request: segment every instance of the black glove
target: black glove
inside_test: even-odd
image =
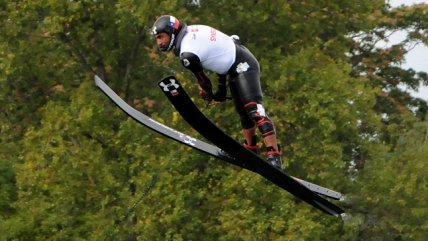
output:
[[[214,93],[213,97],[212,97],[214,101],[221,102],[222,102],[226,101],[226,97],[227,93],[226,85],[224,84],[219,84],[218,87],[217,91]]]

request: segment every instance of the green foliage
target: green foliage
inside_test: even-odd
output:
[[[10,161],[6,160],[0,159],[0,211],[0,215],[4,217],[9,217],[14,211],[10,204],[15,200],[16,196],[15,177],[14,171]]]
[[[40,1],[0,1],[0,217],[0,240],[425,240],[427,231],[426,169],[427,143],[426,102],[413,98],[396,86],[401,83],[413,88],[427,81],[426,74],[397,67],[412,42],[426,43],[426,5],[389,10],[381,0],[341,1],[278,1],[256,0],[202,1],[197,6],[186,0],[160,1],[109,0],[105,1]],[[238,141],[242,138],[238,117],[231,102],[208,108],[196,96],[197,90],[192,75],[183,69],[175,57],[158,53],[149,32],[151,25],[160,14],[173,14],[189,24],[198,23],[214,26],[229,34],[238,34],[260,61],[267,112],[276,123],[288,173],[345,193],[348,199],[341,203],[350,215],[344,222],[317,211],[255,174],[213,159],[150,131],[128,118],[92,85],[92,74],[97,73],[123,98],[140,111],[173,128],[200,139],[164,99],[155,82],[167,74],[176,74],[205,114]],[[407,29],[410,35],[402,44],[386,49],[375,48],[377,41],[386,38],[388,31]]]
[[[282,71],[279,80],[269,82],[268,92],[271,96],[273,112],[278,123],[279,130],[285,130],[281,138],[285,148],[284,153],[289,161],[289,168],[303,170],[312,178],[316,177],[336,182],[336,185],[344,182],[339,178],[338,173],[346,175],[351,162],[363,161],[361,154],[368,148],[369,140],[362,136],[371,136],[375,134],[377,118],[375,114],[370,110],[374,104],[374,91],[367,88],[367,81],[362,78],[353,78],[349,76],[350,67],[341,61],[337,62],[313,47],[284,59],[280,64]]]
[[[41,111],[42,121],[40,125],[28,129],[22,144],[22,162],[17,171],[18,199],[14,206],[18,214],[11,222],[21,221],[23,226],[7,228],[2,234],[29,240],[34,235],[40,239],[52,238],[59,240],[82,236],[90,226],[101,224],[96,220],[104,215],[94,210],[105,209],[121,188],[117,179],[110,169],[115,169],[115,163],[106,166],[102,153],[103,138],[111,136],[112,128],[108,128],[108,122],[102,126],[102,121],[94,127],[93,123],[108,118],[103,112],[96,108],[97,103],[90,99],[87,90],[90,86],[86,84],[74,92],[70,102],[49,102]],[[79,223],[88,223],[88,227],[79,226]],[[84,106],[92,106],[92,108],[84,108]]]
[[[426,122],[416,123],[412,129],[401,135],[396,148],[392,154],[385,154],[375,161],[368,163],[363,176],[363,181],[367,183],[363,190],[363,195],[365,199],[364,225],[362,231],[362,238],[365,240],[425,240],[427,232],[428,208],[427,206],[428,182],[426,175],[427,164],[426,159],[428,152],[428,123]]]

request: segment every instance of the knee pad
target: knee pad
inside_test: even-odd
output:
[[[267,116],[264,108],[262,105],[255,102],[249,102],[244,106],[246,111],[248,115],[256,125],[261,133],[263,137],[264,137],[275,134],[275,130],[274,126],[272,122]]]
[[[246,115],[242,115],[241,117],[240,115],[241,124],[242,128],[247,129],[248,129],[252,128],[255,124],[255,122]]]

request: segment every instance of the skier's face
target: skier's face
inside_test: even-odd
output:
[[[156,42],[158,46],[160,49],[165,48],[167,48],[169,44],[170,40],[170,38],[168,34],[164,33],[161,33],[156,35]]]

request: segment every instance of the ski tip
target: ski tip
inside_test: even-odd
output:
[[[170,75],[166,76],[159,81],[159,85],[161,82],[173,80],[177,80],[175,76],[173,75]]]

